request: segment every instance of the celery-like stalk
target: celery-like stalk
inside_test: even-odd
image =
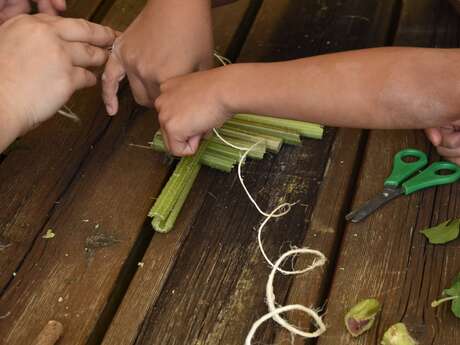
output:
[[[261,159],[263,158],[265,153],[266,153],[266,147],[264,142],[260,142],[259,144],[255,145],[255,143],[240,139],[231,138],[224,136],[222,136],[225,140],[232,144],[242,148],[248,149],[252,147],[253,147],[249,153],[248,151],[248,157],[255,159]],[[214,136],[210,138],[210,142],[215,143],[222,145],[227,145],[219,138]]]
[[[226,124],[248,131],[253,132],[255,135],[262,134],[273,136],[283,139],[285,143],[293,145],[301,145],[300,135],[296,132],[292,130],[273,126],[259,123],[236,119],[231,119],[226,122]]]
[[[224,172],[230,172],[234,166],[239,160],[241,156],[240,151],[230,147],[215,143],[209,142],[205,152],[201,158],[200,163],[207,166],[211,168],[217,169]],[[155,135],[151,145],[154,150],[160,152],[166,152],[166,148],[162,139],[160,135]]]
[[[178,216],[192,188],[197,176],[200,169],[200,165],[195,163],[190,169],[187,175],[187,179],[184,184],[182,189],[167,218],[164,220],[159,217],[154,217],[152,221],[152,225],[157,232],[161,232],[165,233],[170,231],[173,227]]]
[[[218,154],[208,150],[203,156],[202,155],[201,162],[202,164],[214,169],[229,173],[237,162],[236,160],[226,157],[224,157]]]
[[[283,140],[277,137],[275,137],[258,133],[259,134],[255,134],[230,125],[225,125],[219,129],[219,133],[227,137],[231,138],[242,139],[251,142],[255,143],[261,141],[265,143],[267,150],[272,151],[270,152],[278,153],[282,146]]]
[[[193,156],[182,158],[167,183],[154,205],[150,213],[151,217],[156,217],[164,221],[167,219],[175,204],[179,198],[192,172],[195,165],[199,165],[202,156],[206,149],[207,143],[205,140],[201,144],[196,154]]]
[[[269,125],[276,127],[284,128],[292,130],[299,133],[301,136],[311,138],[318,139],[322,139],[324,130],[322,125],[312,123],[294,120],[288,119],[283,119],[274,117],[249,114],[238,114],[234,116],[234,119],[252,122]]]

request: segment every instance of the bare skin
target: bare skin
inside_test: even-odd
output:
[[[38,10],[41,13],[52,15],[56,15],[66,9],[66,1],[64,0],[0,0],[0,24],[15,16],[28,13],[31,11],[31,1],[35,2],[37,4]]]
[[[315,122],[333,126],[366,128],[397,129],[418,128],[423,129],[455,126],[460,118],[459,78],[460,50],[456,49],[388,48],[378,48],[326,55],[278,63],[261,63],[233,65],[168,80],[161,85],[161,95],[156,101],[159,118],[169,148],[172,153],[180,156],[193,154],[197,149],[200,139],[211,129],[219,126],[237,112],[263,114]],[[460,141],[449,137],[439,129],[431,129],[439,135],[439,145],[456,146]],[[452,154],[447,158],[458,162],[458,155]],[[449,133],[457,138],[456,133]]]
[[[65,104],[74,92],[79,89],[96,85],[97,78],[88,68],[102,65],[107,61],[108,53],[106,47],[111,45],[116,36],[112,29],[80,19],[68,19],[40,14],[32,16],[28,15],[17,16],[0,26],[0,87],[0,153],[4,150],[16,137],[38,125],[50,117]]]
[[[159,93],[159,85],[168,79],[188,73],[207,69],[212,66],[213,41],[211,17],[211,0],[150,0],[141,13],[121,36],[116,41],[103,76],[103,97],[108,113],[113,116],[118,110],[117,90],[120,81],[127,75],[135,99],[139,104],[149,107],[153,107],[154,102]]]

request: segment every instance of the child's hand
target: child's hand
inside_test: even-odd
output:
[[[434,128],[426,129],[425,131],[427,136],[432,143],[437,149],[438,153],[446,159],[451,161],[457,164],[460,164],[460,126],[455,125],[445,126],[446,127]]]
[[[161,85],[161,94],[155,102],[163,135],[165,139],[165,143],[171,153],[177,156],[187,156],[195,153],[203,136],[215,127],[220,127],[232,114],[231,110],[225,104],[225,92],[224,79],[219,76],[222,70],[229,67],[226,67],[195,73],[169,80]]]
[[[76,90],[97,84],[97,77],[87,69],[93,66],[99,66],[105,63],[108,55],[106,47],[111,45],[115,37],[113,30],[81,19],[68,19],[40,14],[35,16],[26,15],[18,16],[8,21],[0,27],[0,116],[8,125],[0,126],[0,138],[19,134],[36,126],[54,114],[65,103]],[[2,140],[0,140],[0,152],[2,149]]]
[[[31,0],[37,3],[38,9],[40,13],[42,13],[52,15],[58,15],[59,12],[65,11],[66,7],[66,0]]]
[[[107,111],[110,115],[114,115],[118,110],[117,92],[119,83],[127,74],[134,97],[137,103],[152,108],[155,100],[159,93],[159,84],[171,78],[195,71],[209,69],[212,65],[213,40],[209,1],[205,0],[184,1],[180,0],[150,0],[143,11],[123,34],[117,39],[105,70],[103,78],[103,96]]]
[[[0,0],[0,24],[6,21],[11,18],[16,16],[20,14],[29,13],[31,9],[30,5],[29,0]]]

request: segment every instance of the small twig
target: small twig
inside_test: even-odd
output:
[[[47,324],[42,330],[38,336],[33,343],[33,345],[55,345],[62,335],[64,330],[63,326],[60,322],[52,320],[47,323]]]
[[[68,106],[64,105],[62,109],[58,110],[58,114],[59,114],[74,121],[74,122],[79,123],[82,121],[80,119]]]

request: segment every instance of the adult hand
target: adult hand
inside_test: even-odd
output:
[[[143,106],[153,107],[155,100],[159,93],[159,85],[168,79],[195,71],[207,69],[212,66],[213,43],[210,4],[209,0],[150,0],[142,12],[125,32],[116,40],[103,76],[103,96],[107,111],[110,115],[114,115],[118,110],[117,92],[120,81],[127,75],[136,101]]]
[[[102,65],[106,62],[108,55],[106,47],[111,45],[115,37],[114,31],[109,28],[80,19],[68,19],[40,14],[35,16],[25,15],[17,16],[0,26],[0,115],[7,125],[0,127],[0,137],[6,137],[6,133],[17,135],[36,126],[51,116],[64,105],[76,90],[96,84],[97,78],[88,68]],[[0,141],[0,152],[3,145]]]
[[[38,9],[40,13],[42,13],[52,15],[58,15],[59,12],[65,11],[66,7],[66,0],[31,0],[37,3]]]
[[[29,0],[0,0],[0,24],[6,21],[11,18],[16,16],[20,14],[29,13],[31,9],[30,5]]]

